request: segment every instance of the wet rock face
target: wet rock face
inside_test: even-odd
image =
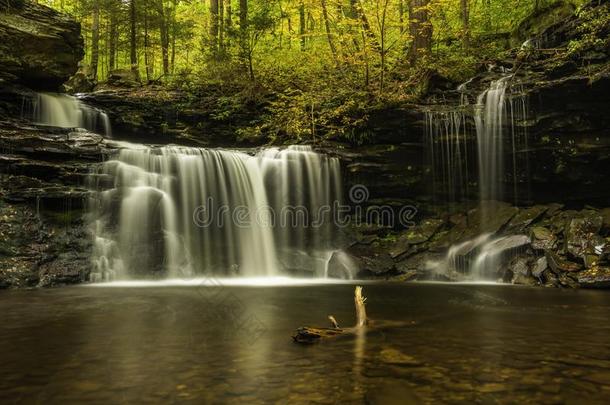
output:
[[[84,57],[83,40],[80,34],[80,24],[69,18],[45,6],[26,0],[1,0],[0,5],[0,67],[0,85],[8,83],[21,83],[33,89],[56,89],[72,75],[76,72],[78,63]]]
[[[92,238],[86,216],[89,196],[86,180],[93,165],[112,152],[101,136],[85,132],[44,128],[15,122],[0,121],[0,149],[5,152],[0,157],[0,288],[32,287],[79,283],[87,280],[91,267]]]

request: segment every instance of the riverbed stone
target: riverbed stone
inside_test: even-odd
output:
[[[527,227],[538,219],[541,218],[548,209],[548,206],[540,205],[530,207],[519,211],[510,221],[507,226],[506,232],[513,233],[520,233],[524,231]]]
[[[537,259],[533,267],[531,272],[533,276],[540,280],[543,276],[544,272],[549,268],[548,265],[547,258],[544,256]]]
[[[561,274],[565,272],[578,272],[583,268],[580,264],[569,261],[561,257],[557,254],[549,250],[545,250],[545,256],[549,266],[552,271],[559,276]]]
[[[406,253],[414,245],[421,244],[428,241],[439,229],[443,225],[444,221],[441,219],[425,219],[414,227],[405,231],[399,235],[397,239],[389,248],[389,253],[392,258],[396,258]]]
[[[580,217],[571,219],[566,228],[565,233],[565,247],[567,252],[573,257],[583,260],[588,268],[595,260],[591,257],[599,255],[597,247],[604,246],[604,239],[597,234],[601,229],[603,221],[602,216],[592,210]]]
[[[554,249],[558,243],[558,239],[548,228],[541,226],[533,226],[530,233],[532,241],[532,248],[539,250],[545,250]]]
[[[581,287],[588,288],[610,288],[610,267],[600,266],[596,265],[588,269],[577,274],[577,280]]]

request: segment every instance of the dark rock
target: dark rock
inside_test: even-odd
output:
[[[584,271],[578,273],[577,276],[578,282],[581,287],[588,288],[610,288],[610,267],[593,266],[593,267]]]
[[[511,233],[520,233],[524,231],[527,227],[538,219],[548,210],[547,206],[538,205],[522,210],[512,218],[508,225],[507,224],[506,232]]]
[[[550,250],[555,249],[558,241],[557,237],[547,228],[540,226],[536,226],[531,229],[532,248],[539,250]]]
[[[561,287],[561,284],[558,277],[554,272],[549,269],[548,269],[543,272],[544,285],[548,287],[558,288]]]
[[[532,275],[536,278],[540,280],[543,276],[544,272],[549,268],[548,265],[547,258],[544,256],[537,259],[531,271]]]
[[[555,274],[559,275],[565,272],[577,272],[582,270],[582,266],[576,263],[566,260],[549,250],[545,250],[545,255],[548,264],[550,268]]]
[[[19,82],[33,89],[56,89],[77,71],[77,65],[84,55],[83,40],[80,34],[80,24],[68,17],[46,6],[29,1],[11,2],[10,7],[0,8],[0,67],[0,78],[7,82]]]
[[[610,208],[605,208],[600,211],[600,215],[601,215],[603,220],[602,223],[602,231],[606,234],[610,233]]]
[[[117,70],[110,71],[106,83],[107,85],[115,87],[122,87],[131,88],[141,86],[140,80],[136,72],[129,69],[115,69]]]
[[[358,259],[341,250],[339,250],[332,253],[332,255],[328,262],[326,277],[351,280],[349,279],[354,279],[361,269],[358,268]]]
[[[512,284],[523,285],[531,286],[535,286],[539,285],[539,281],[535,278],[530,275],[516,274],[512,278],[511,282]]]
[[[385,249],[378,247],[380,246],[362,245],[357,244],[346,249],[346,253],[355,259],[355,264],[361,273],[374,275],[378,276],[387,274],[395,271],[395,263]]]
[[[78,70],[63,86],[64,91],[71,94],[78,93],[87,93],[93,91],[95,84],[92,78],[93,76],[90,66],[85,64],[81,62]]]
[[[558,0],[544,7],[538,8],[521,22],[515,31],[511,34],[511,45],[515,47],[520,45],[525,41],[529,39],[535,39],[541,36],[546,30],[565,19],[572,16],[575,11],[574,5],[567,1]],[[535,45],[542,45],[538,43]]]
[[[597,234],[601,229],[603,221],[602,217],[596,211],[587,211],[580,217],[571,219],[566,228],[565,235],[565,245],[566,250],[572,257],[582,259],[584,262],[587,255],[598,255],[596,247],[603,246],[605,241]]]
[[[395,258],[404,254],[414,245],[420,244],[428,241],[439,229],[443,225],[444,221],[440,219],[425,219],[416,226],[407,230],[401,234],[400,234],[395,243],[390,246],[389,251],[391,257]]]
[[[559,282],[560,282],[562,286],[569,288],[578,288],[581,286],[580,285],[576,279],[571,275],[567,273],[562,273],[558,276]]]
[[[400,274],[396,277],[401,280],[406,278],[410,280],[430,280],[455,281],[463,278],[458,273],[444,266],[444,255],[432,252],[421,252],[396,263],[396,269]]]

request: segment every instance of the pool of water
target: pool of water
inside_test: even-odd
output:
[[[0,402],[73,403],[77,402],[118,403],[180,402],[203,403],[439,403],[473,402],[490,403],[604,403],[610,396],[610,292],[532,288],[495,285],[412,284],[365,284],[369,318],[416,322],[384,330],[370,330],[365,333],[308,346],[292,343],[291,335],[297,327],[305,325],[327,326],[326,315],[333,314],[342,326],[354,323],[352,284],[271,286],[226,285],[219,282],[200,285],[127,285],[99,288],[84,286],[42,290],[0,291]]]

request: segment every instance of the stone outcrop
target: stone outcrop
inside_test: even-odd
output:
[[[575,288],[605,288],[610,286],[610,230],[601,226],[601,213],[608,209],[564,210],[554,205],[535,206],[521,209],[501,203],[491,205],[498,211],[488,217],[496,216],[493,226],[476,218],[484,218],[491,208],[488,203],[468,211],[439,218],[423,217],[413,226],[401,231],[382,226],[377,228],[371,224],[356,227],[351,245],[343,251],[359,270],[358,277],[371,278],[384,278],[401,281],[410,280],[432,280],[455,281],[473,279],[470,270],[483,249],[493,256],[492,279],[517,284]],[[343,272],[340,263],[331,261],[328,270],[330,274]],[[523,218],[531,218],[526,225],[518,227],[519,233],[515,233],[515,223],[523,224]],[[483,229],[488,232],[478,237]],[[452,261],[448,255],[451,248]]]
[[[0,74],[0,86],[13,83],[18,83],[33,89],[58,89],[60,85],[76,72],[78,63],[84,55],[83,42],[80,32],[80,24],[68,17],[48,7],[26,0],[0,0]]]
[[[113,146],[98,135],[80,131],[45,128],[12,121],[0,121],[0,149],[4,152],[0,158],[0,288],[46,286],[77,283],[87,280],[91,265],[92,238],[86,218],[89,193],[87,178],[93,165],[104,160],[113,150]]]

